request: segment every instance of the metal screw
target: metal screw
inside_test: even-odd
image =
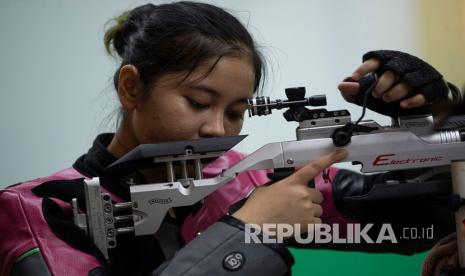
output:
[[[113,219],[111,218],[106,218],[105,221],[107,224],[112,224],[113,223]]]
[[[133,209],[137,209],[138,207],[138,203],[137,202],[133,202],[132,205]]]
[[[109,203],[105,204],[104,205],[104,212],[109,213],[111,213],[112,209],[111,204],[107,204]]]
[[[107,232],[107,237],[114,237],[115,234],[114,229],[108,229]]]
[[[294,163],[294,160],[292,158],[289,158],[289,160],[288,158],[286,162],[288,162],[286,163],[290,165]]]

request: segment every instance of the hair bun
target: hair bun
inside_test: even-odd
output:
[[[108,21],[105,26],[106,29],[104,37],[104,43],[106,51],[111,55],[115,56],[115,53],[123,59],[125,56],[126,47],[132,35],[142,28],[146,19],[149,18],[157,6],[152,4],[147,4],[135,8],[132,10],[123,12],[122,14]]]

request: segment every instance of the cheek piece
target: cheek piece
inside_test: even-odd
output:
[[[363,61],[374,58],[382,62],[379,68],[376,72],[379,76],[386,71],[390,70],[400,77],[397,83],[404,82],[413,88],[408,97],[419,94],[423,94],[429,104],[418,108],[404,109],[399,106],[400,101],[389,103],[384,102],[381,98],[377,99],[370,94],[367,100],[367,107],[375,112],[395,118],[400,116],[415,115],[431,113],[431,103],[446,101],[448,96],[449,88],[440,73],[430,65],[417,57],[399,51],[385,50],[380,50],[376,51],[370,51],[363,56]],[[363,93],[359,93],[355,100],[355,104],[362,105],[363,101]],[[362,78],[360,85],[360,91],[365,91],[366,86],[370,83],[364,83]]]

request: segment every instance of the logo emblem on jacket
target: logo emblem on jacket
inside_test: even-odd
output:
[[[225,257],[223,261],[223,266],[226,270],[233,271],[240,269],[243,265],[245,261],[244,255],[242,253],[238,252],[232,252]]]

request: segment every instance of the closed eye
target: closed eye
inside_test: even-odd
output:
[[[200,110],[201,110],[205,109],[209,107],[209,105],[202,104],[198,102],[191,98],[186,97],[186,98],[191,106],[192,107],[195,109]]]

